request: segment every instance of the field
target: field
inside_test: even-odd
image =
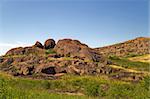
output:
[[[134,82],[127,82],[119,80],[109,78],[109,77],[105,75],[93,76],[83,76],[67,75],[63,76],[59,79],[55,80],[48,80],[32,79],[28,78],[14,77],[4,73],[5,72],[0,72],[0,99],[97,99],[101,98],[108,99],[116,98],[119,99],[131,99],[129,98],[136,99],[146,99],[150,98],[150,94],[149,89],[150,89],[149,82],[150,80],[149,73],[145,75],[145,77],[139,82],[138,83]],[[138,71],[146,73],[149,72],[148,69],[149,64],[145,62],[133,61],[128,58],[126,58],[110,57],[110,60],[116,65],[110,65],[115,68],[119,68],[127,70],[132,70],[128,72],[133,72]]]
[[[114,80],[109,79],[105,76],[98,77],[94,76],[81,76],[83,77],[78,76],[68,75],[64,76],[61,80],[52,80],[54,81],[47,80],[41,81],[43,80],[34,80],[26,78],[15,78],[6,74],[2,73],[0,75],[0,98],[3,99],[52,99],[50,98],[57,99],[95,99],[101,97],[109,99],[114,98],[123,98],[127,99],[128,98],[133,97],[136,99],[143,99],[150,98],[149,93],[149,82],[150,78],[149,77],[145,77],[140,83],[132,83]],[[70,94],[73,93],[75,94]]]

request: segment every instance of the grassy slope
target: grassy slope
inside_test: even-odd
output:
[[[141,71],[133,69],[123,68],[125,67],[114,65],[108,65],[113,68],[117,68],[125,71],[128,72],[136,73],[140,73],[145,74],[142,76],[145,76],[150,75],[150,72],[148,71]]]
[[[145,62],[150,63],[150,55],[141,55],[143,56],[132,57],[128,58],[129,60],[134,61]]]
[[[0,73],[0,99],[93,99],[86,96],[78,96],[70,95],[60,94],[50,93],[49,90],[49,85],[48,81],[44,80],[35,80],[23,78],[16,78],[3,73]],[[57,88],[57,83],[53,83],[55,88]]]
[[[131,58],[125,58],[113,57],[109,57],[110,61],[115,65],[120,66],[125,68],[134,69],[140,71],[145,71],[149,72],[150,68],[150,66],[149,68],[150,64],[148,62],[144,62],[136,61],[131,60]],[[143,56],[139,56],[137,57],[141,57]],[[135,56],[134,58],[136,58]]]
[[[63,77],[59,80],[35,80],[24,78],[16,78],[3,73],[0,73],[0,99],[93,99],[98,98],[96,99],[103,98],[111,99],[114,98],[123,98],[128,99],[126,98],[139,99],[145,99],[149,97],[150,99],[149,92],[149,78],[146,78],[139,83],[135,84],[132,83],[115,80],[109,79],[108,77],[104,76],[99,77],[95,76],[79,76],[67,75]],[[149,71],[149,64],[145,62],[134,61],[136,57],[129,58],[125,58],[111,57],[110,59],[113,63],[122,68],[129,68],[125,70],[138,71]],[[85,95],[76,95],[56,94],[57,93],[65,93],[67,92],[72,93],[70,92],[76,93],[74,94],[81,93]],[[142,56],[137,56],[141,59]]]
[[[124,98],[141,99],[145,99],[149,97],[150,97],[149,94],[148,88],[149,84],[149,78],[145,78],[144,80],[137,84],[130,83],[128,82],[119,81],[115,80],[111,80],[105,76],[97,77],[99,76],[78,76],[68,75],[64,76],[61,80],[35,80],[24,78],[15,78],[6,74],[2,73],[0,73],[0,99],[96,99],[94,98],[98,99],[101,97],[109,99],[116,98]],[[57,94],[51,93],[51,91],[65,91],[79,92],[85,94],[84,96],[75,96],[71,95]]]

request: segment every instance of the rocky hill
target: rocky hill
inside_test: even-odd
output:
[[[0,56],[0,99],[14,99],[18,97],[26,99],[62,99],[64,96],[64,99],[111,99],[129,99],[135,97],[139,99],[148,99],[149,95],[149,74],[150,76],[149,67],[149,55],[145,55],[133,57],[118,57],[114,56],[108,57],[103,52],[103,56],[99,51],[91,48],[77,40],[67,39],[61,39],[56,44],[54,39],[49,39],[43,44],[38,41],[32,46],[25,47],[21,47],[10,49],[4,56]],[[126,50],[125,54],[129,54],[128,50],[132,49],[131,45],[133,47],[132,53],[137,54],[147,54],[148,47],[148,43],[149,39],[141,38],[137,38],[137,39],[122,43],[110,46],[111,48],[104,47],[102,51],[107,51],[108,55],[113,47],[114,52],[121,50]],[[137,45],[140,49],[135,49]],[[56,95],[60,95],[60,97],[56,97]],[[121,55],[125,53],[123,51]],[[80,98],[83,96],[85,98]],[[118,55],[118,52],[115,53]]]
[[[113,56],[125,56],[138,55],[149,54],[150,52],[149,47],[150,49],[149,44],[150,46],[150,38],[144,37],[140,37],[132,40],[126,41],[125,42],[112,45],[98,48],[95,48],[95,50],[99,53],[104,54],[102,55]]]
[[[8,51],[4,56],[0,56],[0,71],[2,71],[15,76],[19,76],[36,78],[47,79],[51,79],[58,78],[65,74],[84,75],[108,75],[111,77],[119,79],[122,78],[126,77],[135,80],[139,77],[137,74],[133,74],[132,72],[125,71],[122,69],[114,68],[108,65],[112,64],[107,58],[105,55],[109,54],[114,55],[120,56],[131,53],[134,54],[147,54],[148,52],[148,45],[149,39],[147,38],[136,38],[138,39],[127,41],[127,42],[114,45],[106,47],[94,49],[90,48],[85,44],[84,44],[77,40],[67,39],[63,39],[58,41],[56,45],[55,40],[51,39],[46,40],[44,44],[43,44],[38,41],[32,46],[26,47],[22,47],[14,48]],[[118,74],[114,76],[111,75],[115,73],[115,74]]]
[[[51,76],[55,76],[65,74],[75,74],[79,75],[92,74],[107,73],[111,72],[111,70],[107,65],[106,67],[107,62],[106,58],[103,56],[99,54],[85,44],[83,44],[77,40],[67,39],[65,39],[59,40],[56,45],[54,39],[49,39],[45,41],[44,45],[38,41],[32,46],[26,47],[22,47],[14,48],[8,51],[5,55],[0,57],[0,70],[8,73],[15,76],[31,76],[33,75],[39,77],[45,78]]]

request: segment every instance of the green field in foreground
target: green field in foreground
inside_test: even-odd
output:
[[[96,99],[103,98],[110,99],[114,98],[121,99],[131,99],[129,98],[136,99],[145,99],[150,98],[149,93],[149,82],[150,78],[149,77],[145,77],[142,81],[138,83],[134,83],[126,82],[115,80],[110,80],[108,77],[104,76],[79,76],[67,75],[63,76],[60,80],[35,80],[24,78],[16,78],[3,73],[0,73],[0,99]],[[81,93],[84,95],[74,95],[62,94],[58,94],[58,92],[68,92],[72,93],[72,92],[77,93]]]

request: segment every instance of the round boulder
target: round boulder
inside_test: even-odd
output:
[[[47,49],[54,48],[55,46],[56,45],[54,40],[53,39],[50,39],[46,40],[44,44],[44,48]]]

